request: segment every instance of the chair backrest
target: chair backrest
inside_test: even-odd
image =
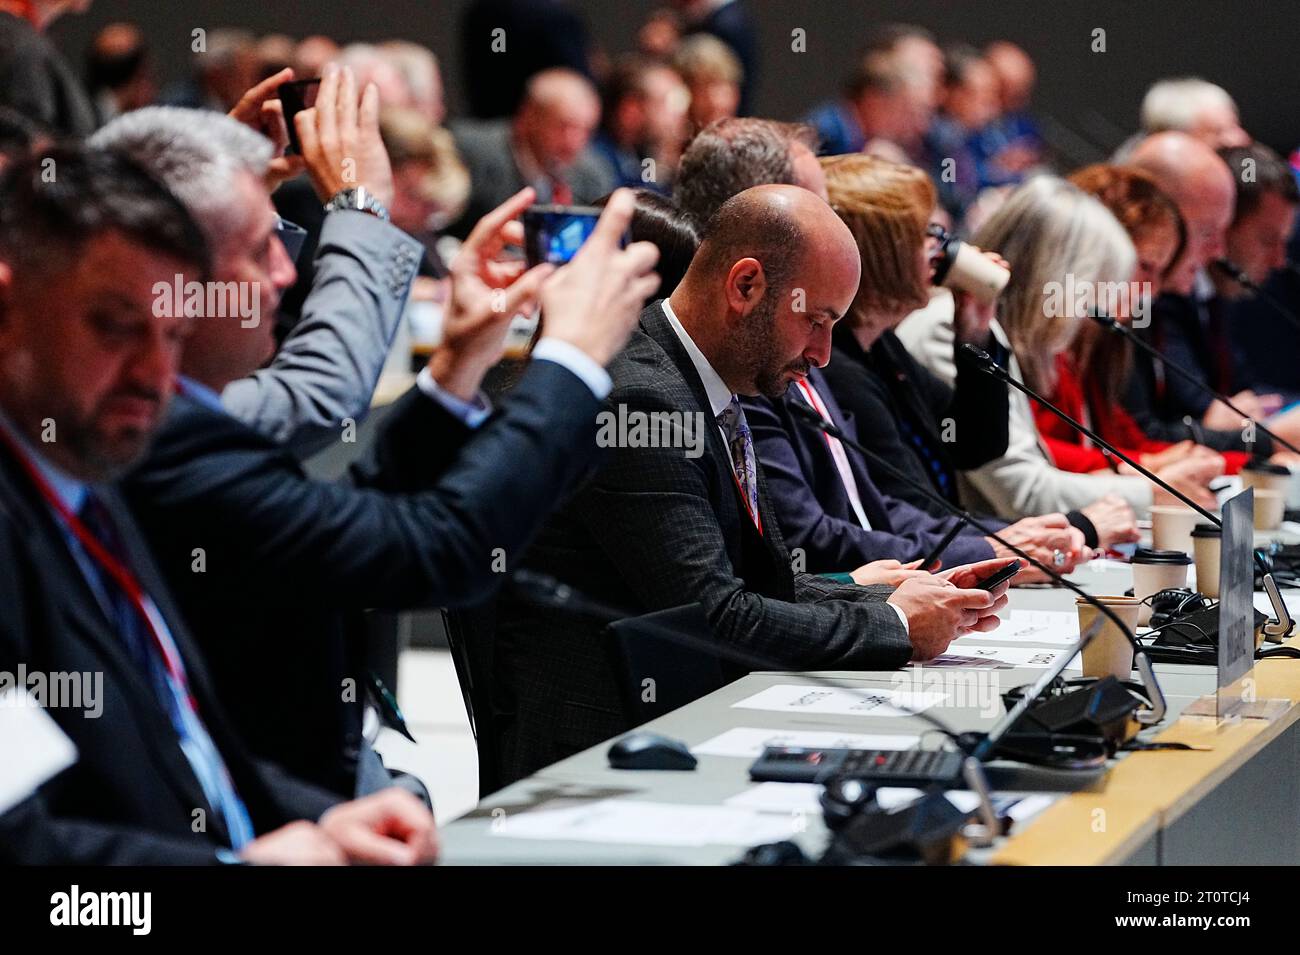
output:
[[[484,606],[454,611],[442,610],[448,642],[477,749],[480,800],[501,788],[501,735],[491,693],[494,652],[495,615],[493,603]]]
[[[699,604],[688,604],[614,622],[605,629],[605,637],[610,643],[625,710],[631,725],[640,725],[696,700],[727,683],[719,658],[703,649],[684,645],[671,636],[681,634],[706,644],[715,638]]]

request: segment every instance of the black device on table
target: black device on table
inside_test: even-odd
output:
[[[301,147],[296,130],[294,119],[298,112],[314,107],[320,83],[320,78],[287,82],[279,86],[277,93],[281,103],[289,141],[285,151],[287,155],[301,154]]]
[[[882,750],[824,749],[800,747],[768,747],[749,769],[750,778],[756,781],[823,783],[836,777],[849,777],[866,783],[897,786],[924,786],[935,783],[953,783],[960,779],[963,764],[968,756],[987,763],[1022,716],[1061,675],[1074,656],[1075,652],[1061,652],[1051,666],[1007,710],[1003,716],[969,754],[944,750]],[[1080,752],[1076,768],[1091,768],[1103,764],[1108,754],[1104,747],[1097,747],[1096,751]],[[1081,633],[1076,652],[1100,627],[1103,619],[1099,616],[1087,633]]]

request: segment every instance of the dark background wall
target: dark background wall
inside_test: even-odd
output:
[[[744,0],[755,17],[761,33],[763,60],[757,97],[758,112],[775,118],[796,119],[811,103],[832,94],[852,63],[859,40],[872,25],[899,20],[923,24],[944,40],[967,40],[978,44],[1004,37],[1026,47],[1039,65],[1038,107],[1088,140],[1110,147],[1135,126],[1140,96],[1154,78],[1194,73],[1225,86],[1238,99],[1246,128],[1281,151],[1300,145],[1300,70],[1300,5],[1293,0],[889,0]],[[457,31],[464,0],[163,0],[96,0],[89,14],[66,18],[53,27],[54,40],[77,62],[93,30],[113,20],[133,20],[148,29],[165,80],[185,74],[192,29],[238,26],[257,32],[325,33],[342,42],[402,37],[428,44],[441,58],[453,114],[461,100]],[[570,0],[586,17],[598,42],[611,53],[631,48],[639,23],[660,0]],[[807,53],[791,52],[791,30],[806,30]],[[1092,30],[1106,30],[1106,53],[1091,52]]]

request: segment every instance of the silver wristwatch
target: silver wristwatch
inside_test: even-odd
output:
[[[368,190],[363,185],[358,187],[343,189],[332,197],[324,206],[326,212],[345,210],[361,211],[375,216],[386,222],[390,220],[389,210]]]

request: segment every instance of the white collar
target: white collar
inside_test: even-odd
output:
[[[672,329],[686,350],[704,386],[710,405],[711,411],[715,419],[733,402],[734,395],[692,339],[674,312],[667,297],[660,303]]]

